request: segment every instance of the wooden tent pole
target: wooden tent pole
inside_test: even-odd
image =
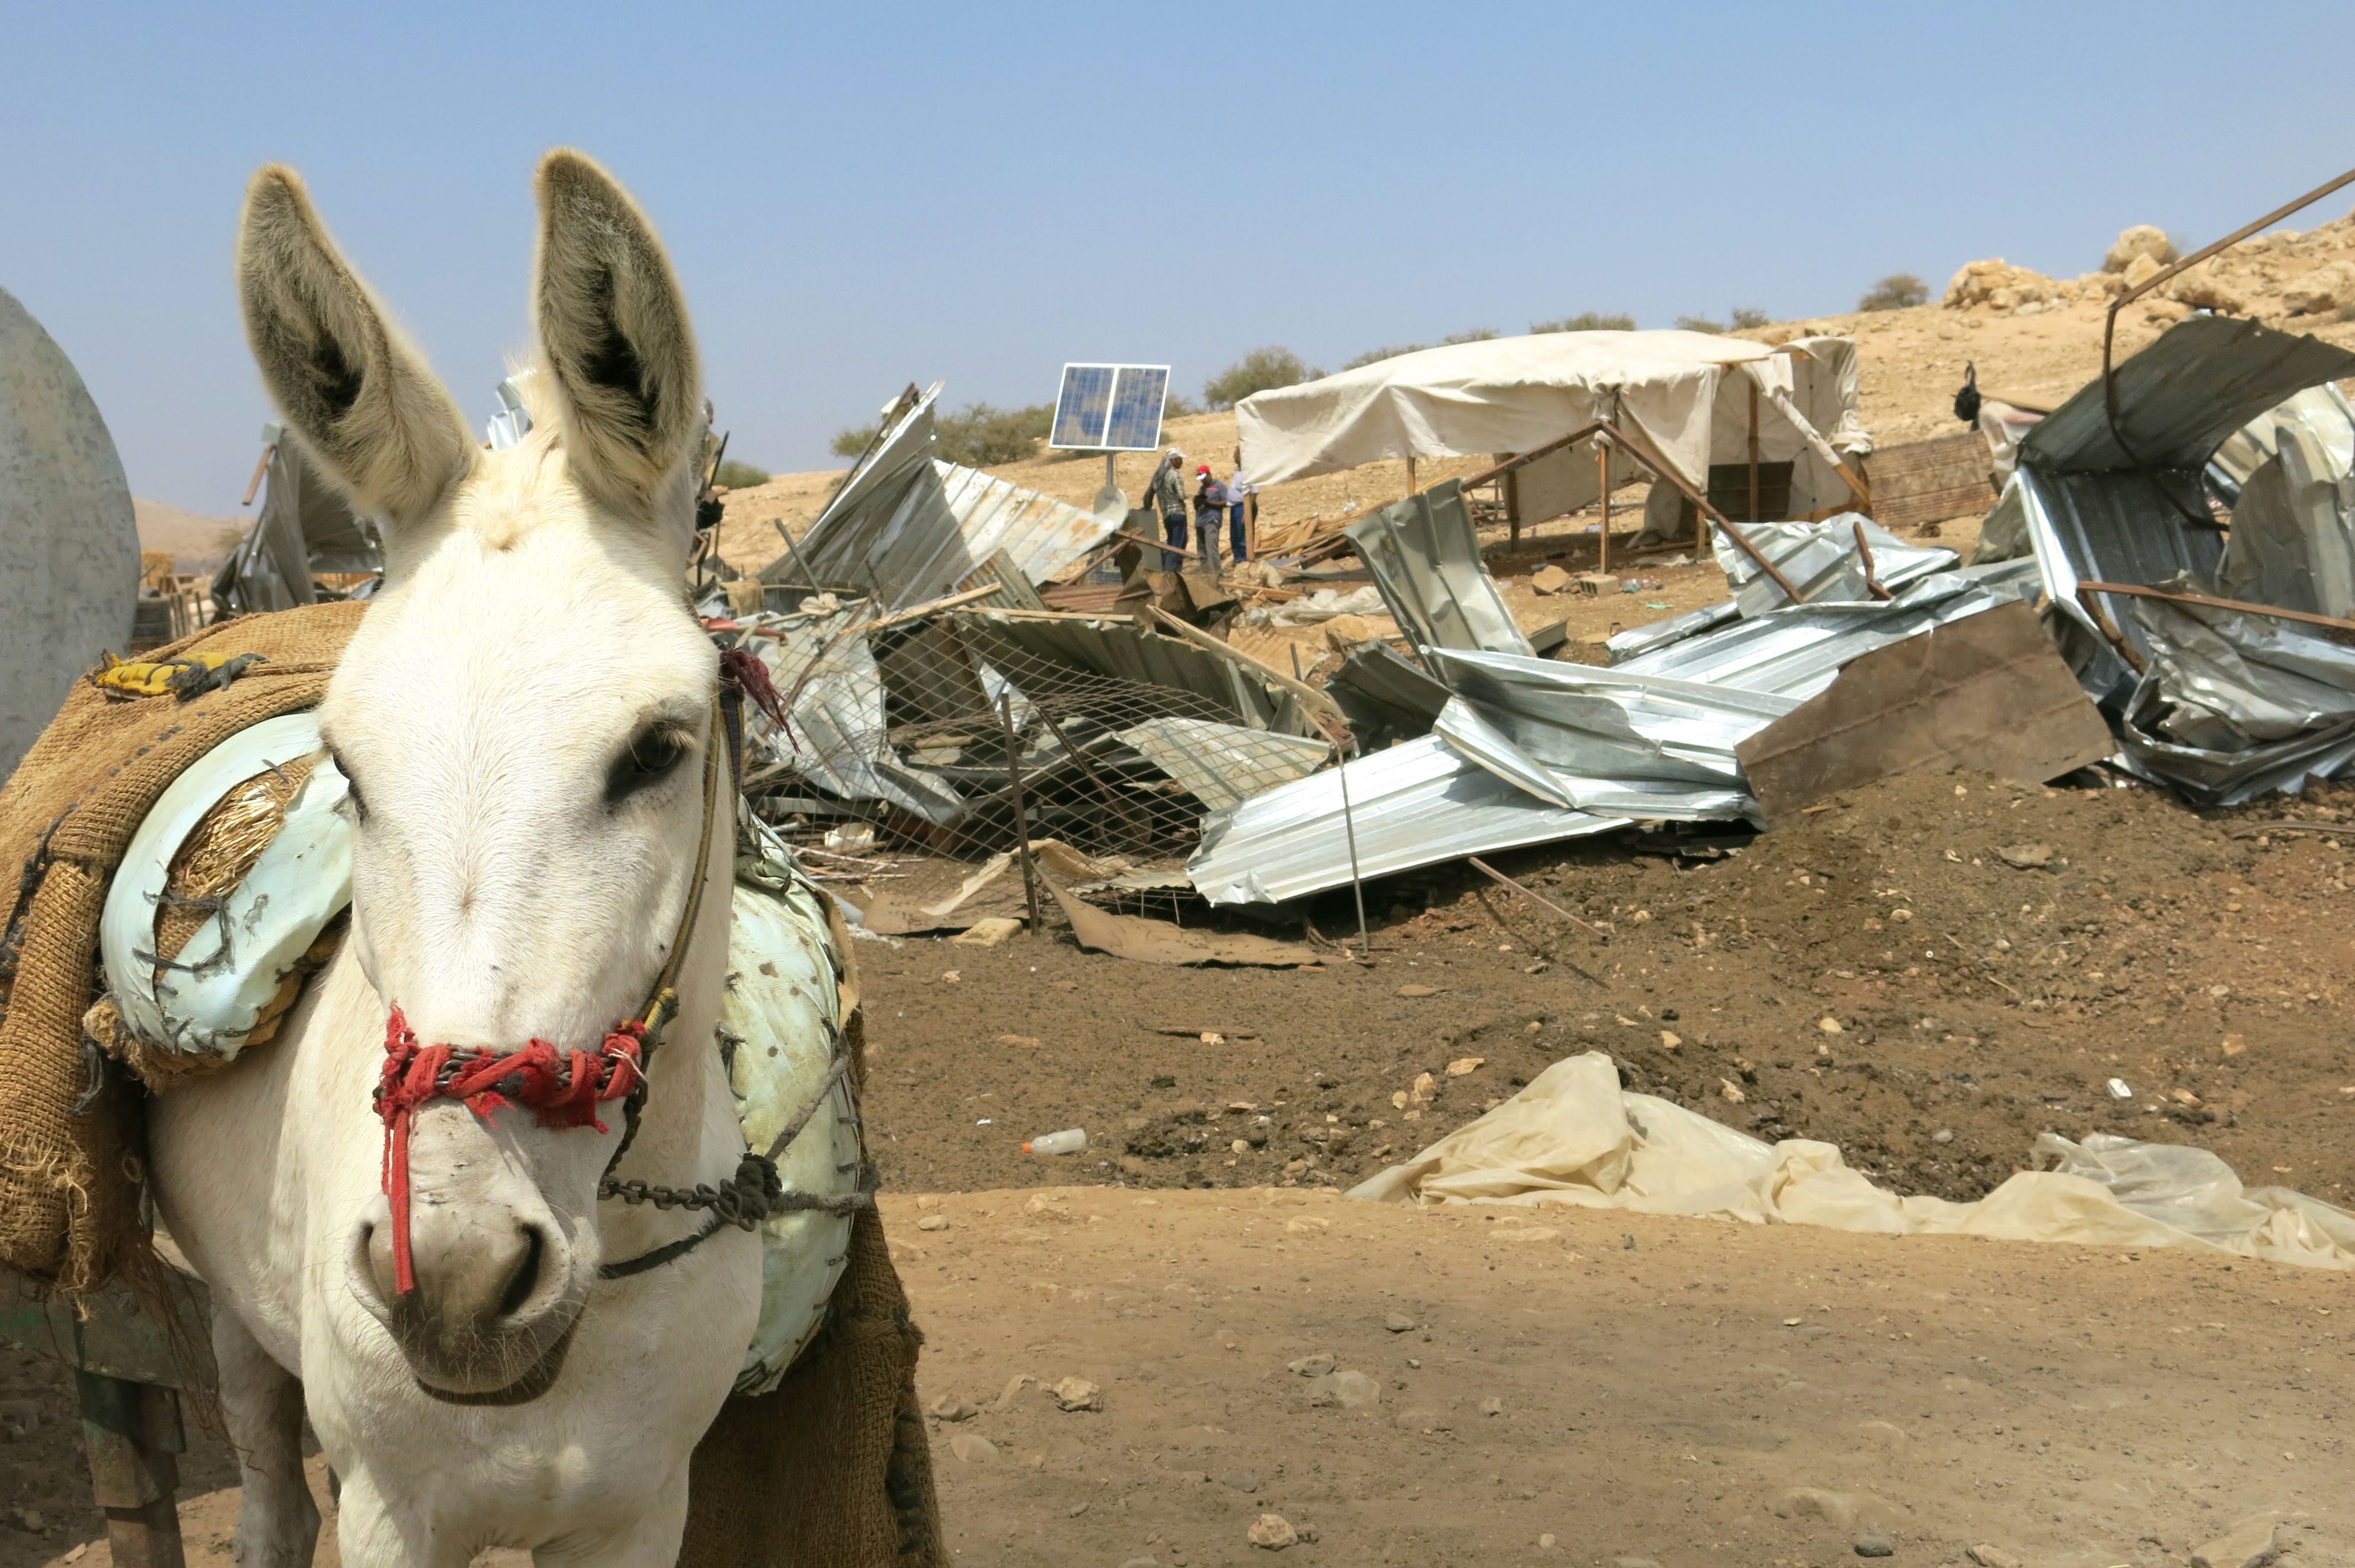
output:
[[[1745,521],[1754,523],[1762,520],[1760,487],[1759,389],[1757,379],[1745,370],[1744,378],[1748,385],[1748,477],[1749,508]]]

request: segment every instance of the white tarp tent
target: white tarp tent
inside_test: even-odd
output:
[[[1751,387],[1757,387],[1760,461],[1794,463],[1790,512],[1797,515],[1853,502],[1836,465],[1871,448],[1858,415],[1855,346],[1844,337],[1806,338],[1774,347],[1731,336],[1659,330],[1547,334],[1447,345],[1404,355],[1305,384],[1257,393],[1236,406],[1242,470],[1262,485],[1335,471],[1385,459],[1464,457],[1530,451],[1603,418],[1636,428],[1689,486],[1706,492],[1710,464],[1749,461]],[[1535,461],[1518,471],[1520,521],[1536,522],[1592,503],[1599,489],[1592,449],[1582,446]],[[1614,455],[1613,483],[1636,476]]]

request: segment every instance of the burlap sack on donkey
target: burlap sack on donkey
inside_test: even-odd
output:
[[[102,1094],[77,1111],[90,1086],[81,1048],[83,1017],[95,997],[98,924],[109,880],[138,825],[173,779],[215,746],[256,722],[315,705],[365,605],[337,602],[239,620],[208,630],[148,657],[158,662],[188,653],[261,654],[226,686],[181,702],[176,695],[123,696],[81,682],[0,791],[0,874],[15,872],[14,897],[0,934],[0,1261],[82,1292],[149,1267],[152,1256],[140,1202],[142,1180],[133,1097]]]

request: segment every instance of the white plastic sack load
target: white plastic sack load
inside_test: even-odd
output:
[[[1351,1198],[1435,1204],[1476,1202],[1532,1206],[1552,1203],[1897,1234],[1952,1234],[2110,1245],[2191,1246],[2307,1266],[2355,1268],[2355,1215],[2282,1187],[2244,1189],[2228,1165],[2210,1151],[2094,1133],[2081,1144],[2046,1133],[2035,1150],[2058,1160],[2057,1170],[2018,1172],[1977,1203],[1889,1193],[1847,1165],[1835,1145],[1795,1139],[1770,1145],[1661,1098],[1623,1091],[1610,1056],[1594,1051],[1556,1063],[1511,1099],[1416,1155],[1351,1189]]]

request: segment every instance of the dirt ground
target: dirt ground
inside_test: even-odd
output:
[[[1154,1187],[1355,1181],[1479,1114],[1563,1055],[1599,1047],[1615,1055],[1629,1084],[1761,1136],[1824,1139],[1887,1185],[1966,1200],[2023,1167],[2038,1132],[2121,1131],[2211,1147],[2255,1185],[2276,1181],[2343,1203],[2355,1179],[2355,1069],[2344,1021],[2351,961],[2345,838],[2355,837],[2355,790],[2337,786],[2204,818],[2148,789],[2031,789],[1984,778],[1939,775],[1886,782],[1742,844],[1739,834],[1684,858],[1631,834],[1497,856],[1499,868],[1610,930],[1599,940],[1459,865],[1369,884],[1370,963],[1332,956],[1320,970],[1179,970],[1082,952],[1059,932],[977,949],[922,937],[859,947],[869,1018],[871,1124],[888,1182],[898,1191],[941,1192],[1071,1181],[1075,1162],[1103,1179]],[[1092,1147],[1077,1159],[1024,1156],[1024,1139],[1071,1126],[1087,1128]],[[1318,901],[1308,920],[1325,938],[1355,938],[1347,890]],[[1439,1075],[1439,1098],[1414,1114],[1391,1103],[1423,1071]],[[2262,825],[2286,817],[2345,831],[2266,835]],[[2051,863],[2018,870],[2001,855],[2039,846]],[[1483,1065],[1450,1078],[1445,1065],[1471,1055]]]
[[[961,1564],[1185,1568],[1251,1563],[1606,1565],[1638,1559],[1669,1568],[1831,1568],[1877,1536],[1899,1563],[1960,1564],[1982,1542],[2038,1568],[2161,1568],[2252,1514],[2275,1519],[2296,1563],[2339,1563],[2355,1555],[2343,1406],[2351,1354],[2343,1277],[2176,1253],[1877,1236],[1577,1212],[1528,1221],[1376,1207],[1303,1192],[1138,1192],[1087,1188],[886,1199],[895,1251],[928,1340],[919,1394],[932,1409],[943,1524]],[[44,1537],[0,1530],[0,1564],[109,1564],[93,1520],[77,1517]],[[233,1498],[216,1493],[186,1508],[191,1563],[226,1568]],[[1253,1547],[1247,1533],[1272,1513],[1299,1540],[1278,1552]],[[1056,1384],[1089,1408],[1060,1409]]]

